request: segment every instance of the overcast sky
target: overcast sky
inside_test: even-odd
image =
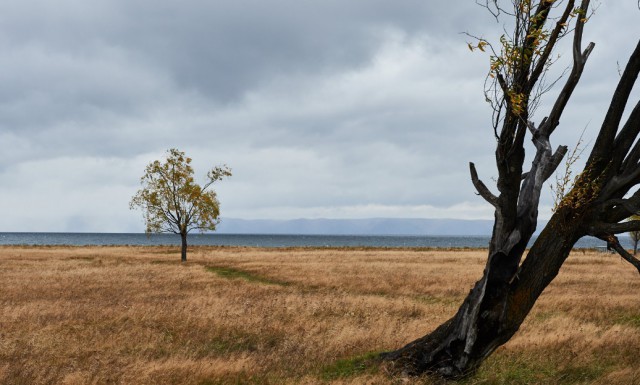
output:
[[[223,217],[251,219],[408,217],[415,218],[492,218],[492,208],[476,195],[468,175],[468,162],[473,160],[486,183],[495,175],[490,111],[482,92],[489,57],[468,51],[466,32],[491,37],[502,27],[471,0],[434,1],[336,0],[2,0],[0,10],[0,231],[76,231],[143,232],[142,213],[129,210],[128,202],[137,189],[145,165],[175,146],[193,158],[197,178],[202,178],[210,166],[226,163],[233,169],[233,177],[216,185]],[[585,39],[597,44],[553,143],[574,145],[584,127],[586,140],[594,138],[618,76],[618,65],[623,66],[640,36],[640,13],[634,0],[603,1],[585,31]],[[546,192],[540,216],[549,217],[550,193]],[[565,66],[570,56],[567,51],[557,68]],[[544,104],[535,118],[544,116]]]

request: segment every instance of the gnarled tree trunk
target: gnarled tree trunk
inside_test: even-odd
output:
[[[498,347],[508,341],[518,329],[544,289],[555,277],[574,244],[581,235],[574,230],[562,224],[561,213],[557,213],[537,239],[517,273],[507,279],[506,272],[500,272],[502,266],[488,264],[482,279],[477,282],[454,317],[445,322],[434,331],[396,351],[384,355],[385,359],[393,361],[395,367],[406,374],[417,375],[426,372],[433,372],[446,377],[461,377],[471,373]]]
[[[559,203],[554,214],[521,263],[526,247],[536,229],[540,194],[543,185],[554,172],[565,155],[568,148],[561,146],[553,153],[549,138],[559,124],[562,113],[579,80],[594,43],[581,49],[582,33],[590,1],[582,0],[573,35],[573,68],[549,114],[537,127],[528,120],[528,103],[542,70],[574,7],[573,0],[566,3],[562,16],[552,19],[555,24],[547,44],[541,48],[529,39],[541,29],[557,2],[540,1],[519,23],[515,35],[522,38],[516,41],[524,52],[540,51],[538,61],[523,59],[515,63],[508,73],[498,70],[493,74],[504,96],[499,109],[504,108],[501,131],[495,129],[497,142],[496,163],[499,174],[497,185],[500,194],[495,196],[479,178],[474,165],[470,165],[472,181],[479,194],[495,207],[495,222],[486,266],[482,277],[475,285],[455,315],[431,333],[383,356],[397,370],[408,374],[437,373],[445,377],[459,377],[473,373],[486,358],[515,334],[542,292],[555,277],[577,240],[586,235],[596,236],[606,241],[640,271],[640,262],[622,248],[614,235],[640,228],[640,221],[622,221],[640,210],[640,191],[628,196],[629,190],[640,183],[640,144],[637,140],[640,129],[640,101],[635,107],[624,126],[620,127],[623,112],[640,69],[640,42],[633,53],[620,80],[586,166],[571,190]],[[523,173],[524,155],[523,141],[528,131],[536,149],[529,171]],[[516,109],[512,95],[524,95]]]

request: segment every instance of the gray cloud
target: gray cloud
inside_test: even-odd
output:
[[[313,216],[416,216],[491,217],[491,209],[473,194],[466,163],[474,161],[487,182],[494,173],[489,112],[481,92],[488,57],[467,51],[464,30],[493,37],[502,27],[472,2],[456,1],[442,3],[414,0],[398,3],[379,0],[336,1],[252,0],[226,1],[77,1],[11,0],[0,3],[0,142],[4,146],[0,158],[0,210],[6,213],[0,221],[0,231],[35,230],[118,231],[143,230],[138,214],[127,209],[145,163],[162,156],[164,150],[176,146],[191,155],[203,176],[209,166],[225,162],[234,168],[234,177],[218,186],[224,216],[274,218]],[[623,64],[640,34],[634,2],[603,3],[587,28],[587,36],[598,44],[554,142],[572,144],[588,124],[587,136],[597,128],[618,75],[616,61]]]

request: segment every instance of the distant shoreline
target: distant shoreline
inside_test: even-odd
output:
[[[427,251],[443,251],[447,252],[464,251],[487,251],[489,247],[396,247],[374,246],[290,246],[274,247],[252,246],[206,245],[193,245],[188,247],[190,251],[209,250],[223,250],[227,251],[238,250],[261,250],[286,251],[306,250],[329,251],[333,250],[338,251],[352,250],[355,251],[414,251],[418,252]],[[177,245],[129,245],[125,244],[121,245],[69,245],[63,244],[45,245],[5,244],[0,244],[0,249],[18,248],[23,249],[83,249],[98,248],[102,249],[132,248],[146,249],[169,250],[179,252],[181,246]]]
[[[385,235],[332,235],[310,234],[237,234],[209,233],[207,234],[189,234],[188,241],[190,246],[256,247],[261,248],[300,248],[335,249],[348,248],[449,250],[472,249],[487,249],[490,242],[490,236],[469,236]],[[149,237],[143,233],[0,233],[0,245],[84,246],[177,246],[180,242],[179,236],[172,234],[153,234]],[[602,240],[586,237],[577,242],[575,248],[584,249],[592,249],[606,246]],[[628,237],[619,237],[624,247],[631,248],[631,243]]]

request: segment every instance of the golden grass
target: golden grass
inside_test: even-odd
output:
[[[365,365],[372,353],[396,348],[428,332],[452,315],[482,271],[487,252],[479,250],[269,249],[223,247],[192,247],[187,264],[180,264],[178,249],[163,247],[0,247],[0,384],[432,384],[430,378],[408,379],[390,377],[379,368]],[[640,279],[634,269],[613,255],[579,251],[570,257],[557,280],[548,288],[517,335],[495,353],[467,384],[563,383],[568,384],[640,384]]]

